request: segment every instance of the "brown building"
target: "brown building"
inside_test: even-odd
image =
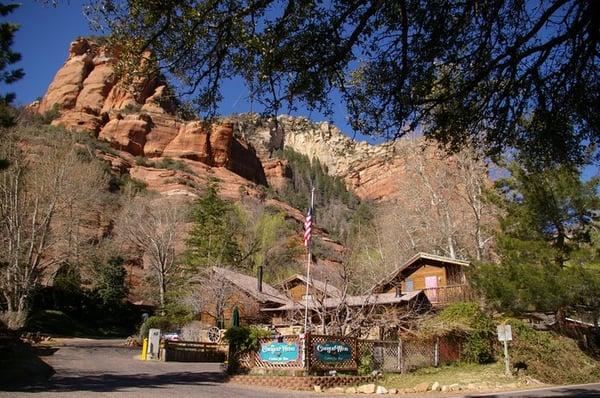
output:
[[[217,326],[221,328],[228,328],[236,323],[240,325],[261,324],[267,324],[271,322],[270,317],[260,309],[278,307],[292,302],[286,296],[273,287],[263,282],[261,273],[256,277],[246,275],[226,268],[212,267],[212,275],[203,281],[202,296],[198,300],[202,308],[200,312],[200,322],[206,326]]]
[[[305,300],[307,289],[307,279],[305,275],[296,274],[275,285],[275,288],[277,288],[286,294],[292,301],[299,302]],[[311,280],[308,284],[309,299],[312,297],[322,298],[321,297],[333,298],[342,296],[342,292],[326,280],[325,282],[311,278]]]
[[[469,291],[465,274],[465,267],[470,266],[467,261],[460,260],[424,253],[418,253],[411,258],[375,285],[371,291],[375,293],[390,293],[398,290],[403,293],[418,291],[423,291],[433,305],[439,306],[469,298]]]

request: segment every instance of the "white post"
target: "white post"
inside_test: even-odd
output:
[[[512,376],[510,368],[509,356],[508,351],[508,342],[506,338],[503,342],[504,349],[505,365],[505,372],[506,376]]]

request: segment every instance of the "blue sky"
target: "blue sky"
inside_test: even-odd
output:
[[[58,2],[58,6],[54,7],[31,0],[22,3],[21,7],[4,19],[8,21],[17,23],[21,25],[19,30],[16,34],[13,49],[21,53],[22,57],[19,67],[23,68],[26,74],[25,78],[11,85],[8,90],[17,93],[16,104],[21,105],[29,103],[43,95],[55,74],[64,62],[66,58],[69,44],[77,37],[90,35],[98,33],[91,30],[83,13],[83,6],[88,1],[74,0]],[[222,86],[224,98],[220,106],[220,112],[224,115],[234,113],[249,112],[250,104],[246,101],[247,91],[240,81],[225,81]],[[345,112],[339,101],[335,101],[334,116],[330,119],[343,131],[349,135],[353,134],[346,121]],[[299,109],[294,115],[305,116],[315,121],[327,120],[324,116],[304,109]],[[381,141],[375,138],[357,135],[355,138],[373,143]]]
[[[22,57],[19,67],[23,68],[26,74],[24,78],[11,85],[8,90],[17,93],[16,104],[20,105],[29,103],[43,95],[55,74],[66,59],[69,43],[79,36],[85,36],[97,33],[90,30],[88,23],[83,13],[83,6],[88,0],[71,0],[59,1],[57,7],[42,4],[42,2],[30,0],[24,2],[16,11],[4,19],[22,25],[16,34],[13,49],[21,53]],[[223,92],[224,98],[220,107],[220,112],[224,115],[234,113],[246,112],[250,110],[250,105],[245,99],[247,91],[239,81],[228,81],[223,83]],[[358,135],[354,136],[346,121],[346,114],[340,101],[335,101],[334,113],[332,120],[342,131],[358,140],[366,140],[372,143],[380,142],[380,139]],[[315,121],[327,120],[324,116],[317,113],[311,113],[305,109],[300,109],[294,114],[304,116]],[[584,178],[588,178],[598,173],[598,169],[595,165],[584,169]],[[2,91],[6,91],[7,87],[1,87]]]

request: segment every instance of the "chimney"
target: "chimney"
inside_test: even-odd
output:
[[[257,288],[258,292],[262,292],[263,271],[263,267],[261,264],[258,268],[257,275]]]
[[[396,297],[400,297],[402,295],[401,292],[401,287],[397,285],[395,290],[396,292]]]

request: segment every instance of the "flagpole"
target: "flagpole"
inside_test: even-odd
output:
[[[305,336],[307,332],[308,323],[309,291],[310,276],[311,260],[311,255],[312,239],[312,235],[308,242],[307,247],[308,251],[307,262],[307,278],[306,283],[305,306],[304,329]],[[311,217],[313,217],[312,213],[314,204],[314,186],[311,189],[311,196],[309,212],[311,213]]]

